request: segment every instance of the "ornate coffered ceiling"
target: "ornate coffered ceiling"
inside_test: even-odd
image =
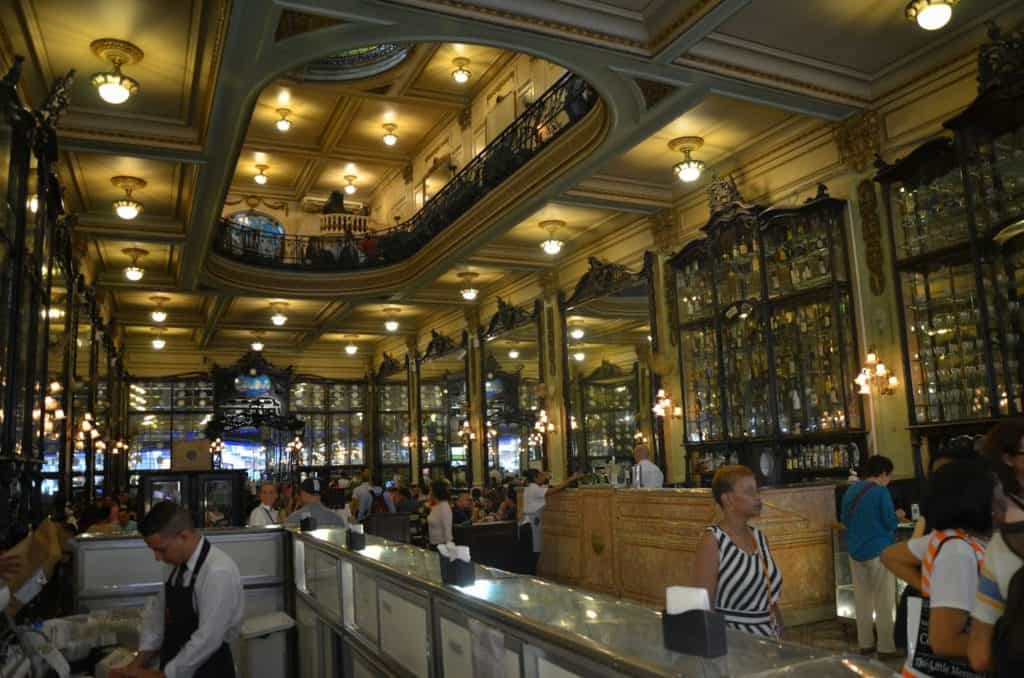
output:
[[[496,293],[536,294],[538,273],[557,269],[567,282],[585,268],[586,252],[614,247],[636,259],[650,240],[650,218],[704,188],[682,189],[669,172],[676,159],[666,143],[676,136],[697,135],[706,139],[700,157],[713,168],[772,145],[780,130],[797,129],[803,121],[839,120],[870,106],[930,69],[964,58],[981,42],[981,21],[995,17],[1009,26],[1024,20],[1024,7],[1012,0],[961,1],[950,26],[934,35],[918,30],[901,16],[903,2],[873,0],[858,3],[730,0],[391,0],[300,0],[283,4],[270,0],[14,0],[0,4],[0,67],[8,68],[15,53],[28,56],[23,95],[36,103],[56,76],[77,68],[70,110],[61,123],[62,157],[59,169],[70,208],[79,215],[76,233],[117,323],[123,328],[129,368],[176,372],[186,355],[204,358],[243,351],[258,331],[272,357],[310,356],[328,366],[349,340],[360,345],[355,364],[383,348],[402,354],[405,338],[443,323],[463,325],[460,271],[476,272],[481,305],[488,309]],[[386,183],[404,171],[505,67],[517,50],[579,73],[599,91],[609,120],[607,132],[548,168],[541,188],[487,218],[437,262],[421,263],[407,276],[382,272],[375,292],[353,292],[346,284],[312,276],[287,285],[251,280],[234,271],[210,274],[210,243],[214,225],[225,209],[243,209],[247,195],[267,202],[321,200],[355,174],[358,200],[373,202]],[[400,65],[361,81],[305,82],[293,76],[309,60],[386,41],[411,48]],[[124,71],[140,82],[140,93],[119,107],[99,100],[87,77],[107,67],[88,47],[97,38],[132,41],[146,56]],[[116,218],[110,204],[124,193],[109,181],[115,176],[140,177],[147,183],[132,194],[145,209],[130,223]],[[166,357],[154,357],[149,347],[153,293],[170,297]],[[567,243],[559,258],[547,258],[537,246],[545,234],[536,224],[549,218],[567,222],[557,235]],[[143,281],[129,283],[122,274],[130,247],[147,249]],[[454,58],[470,58],[471,81],[463,87],[451,79]],[[382,328],[387,304],[401,308],[398,338]],[[270,324],[269,302],[288,302],[286,326]],[[383,146],[381,124],[397,122],[400,144]],[[289,109],[290,129],[283,134],[274,127],[281,107]],[[266,185],[251,180],[257,164],[268,165]],[[395,288],[386,286],[388,276],[409,281]]]

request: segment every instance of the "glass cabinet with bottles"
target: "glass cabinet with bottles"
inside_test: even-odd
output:
[[[922,446],[933,452],[945,440],[956,435],[982,433],[997,419],[1024,413],[1024,376],[1021,369],[1021,334],[1024,327],[1020,301],[1024,288],[1024,221],[1024,94],[1019,47],[993,27],[988,31],[992,41],[979,51],[979,97],[959,115],[944,124],[954,135],[929,141],[891,165],[879,161],[876,179],[882,186],[892,226],[890,240],[900,319],[910,423],[917,473],[923,473]]]
[[[680,357],[682,366],[684,435],[692,470],[706,480],[723,463],[743,463],[754,469],[765,482],[776,483],[830,475],[846,475],[859,461],[866,443],[860,400],[854,385],[857,352],[845,226],[845,202],[830,198],[822,185],[817,196],[796,207],[766,209],[743,203],[737,195],[713,208],[712,218],[704,228],[707,238],[690,243],[673,258]]]

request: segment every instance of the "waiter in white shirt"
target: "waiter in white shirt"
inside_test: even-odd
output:
[[[247,526],[254,527],[278,524],[279,520],[279,514],[277,510],[273,508],[278,498],[278,492],[275,484],[271,482],[265,482],[261,485],[259,496],[262,503],[251,511],[247,522]]]
[[[194,526],[189,510],[165,500],[153,507],[139,525],[140,532],[157,559],[173,566],[165,585],[146,607],[142,622],[139,653],[128,666],[112,671],[112,678],[234,678],[235,672],[229,643],[238,638],[243,616],[243,591],[239,571],[235,562],[220,549],[211,545]],[[144,668],[155,657],[159,657],[159,671]]]
[[[582,477],[579,473],[574,474],[561,484],[550,487],[546,486],[551,476],[537,469],[529,468],[524,473],[527,484],[523,492],[523,515],[518,528],[520,549],[524,560],[523,567],[525,574],[536,575],[543,542],[543,534],[542,517],[547,495],[565,490],[568,485]]]
[[[664,477],[663,473],[657,465],[650,461],[650,451],[646,444],[637,444],[634,449],[634,457],[636,464],[633,468],[633,488],[663,488]]]

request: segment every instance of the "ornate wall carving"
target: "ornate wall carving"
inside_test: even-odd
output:
[[[308,14],[300,11],[286,9],[281,13],[275,33],[275,42],[306,33],[345,23],[344,21],[332,17]]]
[[[876,190],[873,180],[865,179],[858,184],[857,191],[859,211],[866,263],[869,273],[869,284],[872,294],[879,297],[885,290],[886,284],[884,251],[882,241],[882,229]]]
[[[676,89],[674,86],[664,83],[635,77],[634,82],[640,91],[647,109],[651,109]]]
[[[863,171],[869,167],[874,157],[881,150],[881,125],[879,113],[873,110],[868,110],[838,125],[834,131],[834,138],[839,151],[842,162],[858,173]]]

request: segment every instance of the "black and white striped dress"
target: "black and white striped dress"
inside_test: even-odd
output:
[[[771,618],[771,605],[777,603],[781,595],[782,575],[773,558],[763,533],[756,528],[750,527],[758,548],[757,552],[750,554],[738,547],[719,526],[708,527],[718,544],[719,562],[715,608],[724,615],[728,626],[751,634],[770,638],[775,636]],[[768,571],[768,581],[771,587],[771,599],[769,600],[764,568],[766,562]]]

